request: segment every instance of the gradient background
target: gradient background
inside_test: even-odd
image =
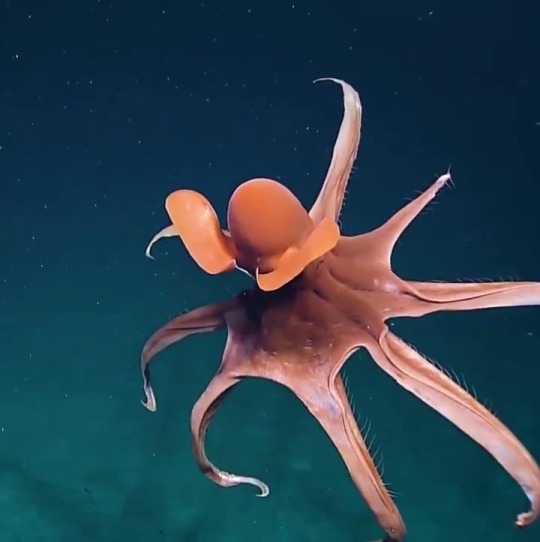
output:
[[[478,278],[539,280],[538,223],[540,152],[540,4],[532,2],[429,1],[220,2],[96,0],[44,1],[2,0],[0,10],[0,338],[2,345],[0,396],[0,536],[1,542],[145,541],[219,542],[224,541],[369,541],[381,532],[350,481],[338,455],[318,425],[288,392],[268,382],[248,381],[227,399],[209,431],[208,452],[220,467],[263,478],[272,488],[268,500],[255,499],[251,486],[224,490],[205,480],[192,459],[188,422],[191,408],[217,368],[225,333],[193,338],[161,354],[153,369],[160,410],[153,415],[142,408],[138,356],[146,337],[175,314],[226,297],[250,284],[240,272],[214,278],[200,272],[177,240],[162,241],[155,249],[156,262],[144,258],[145,243],[167,222],[163,200],[174,188],[189,187],[206,193],[223,219],[229,194],[239,182],[256,175],[283,179],[309,206],[324,177],[342,113],[340,87],[310,82],[320,76],[345,78],[359,90],[365,107],[361,148],[342,219],[345,233],[362,232],[380,223],[452,164],[456,189],[445,190],[405,234],[393,258],[396,271],[405,278],[454,280]],[[345,368],[360,423],[368,419],[385,460],[385,478],[395,492],[413,542],[531,542],[540,540],[540,524],[519,532],[513,525],[515,514],[528,506],[519,488],[482,449],[380,372],[365,354],[359,354]],[[540,307],[438,315],[395,322],[397,332],[427,355],[463,377],[540,459]]]

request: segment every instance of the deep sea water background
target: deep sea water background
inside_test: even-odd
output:
[[[250,284],[244,275],[205,276],[175,240],[162,241],[155,249],[156,262],[144,258],[145,244],[167,221],[162,201],[174,188],[192,187],[208,195],[223,219],[228,196],[240,181],[259,175],[283,179],[309,206],[323,180],[342,113],[339,87],[310,82],[321,75],[344,78],[359,90],[365,107],[361,149],[342,216],[345,233],[361,232],[377,225],[452,164],[455,189],[446,189],[406,233],[395,252],[394,268],[404,278],[456,280],[478,278],[539,280],[538,227],[540,123],[537,9],[532,3],[436,2],[290,2],[259,3],[111,1],[49,2],[3,0],[0,9],[0,337],[2,345],[0,392],[0,538],[4,542],[125,541],[369,541],[381,535],[372,516],[357,493],[329,440],[296,399],[270,382],[246,381],[227,399],[208,432],[208,454],[220,467],[263,478],[272,488],[270,497],[260,501],[249,486],[224,490],[205,480],[190,455],[189,412],[217,368],[224,342],[224,332],[191,338],[160,355],[153,368],[159,409],[154,415],[142,408],[138,358],[144,339],[173,315],[228,296]],[[370,420],[374,444],[384,454],[385,478],[395,492],[412,541],[531,542],[540,539],[539,524],[520,532],[513,525],[514,516],[528,505],[519,488],[482,449],[380,372],[364,353],[350,360],[345,371],[360,423]],[[425,354],[463,377],[540,459],[540,307],[438,315],[395,322],[394,329]]]

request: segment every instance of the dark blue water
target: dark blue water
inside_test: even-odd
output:
[[[310,82],[318,76],[345,78],[358,89],[365,107],[361,148],[342,217],[344,233],[363,232],[379,224],[451,165],[456,188],[444,191],[404,235],[392,261],[399,275],[420,280],[497,279],[540,280],[538,241],[540,119],[539,12],[533,2],[345,2],[197,2],[102,0],[45,2],[2,0],[0,15],[0,332],[2,347],[0,398],[0,538],[1,542],[145,541],[219,542],[234,541],[369,541],[381,533],[325,434],[295,398],[272,383],[246,380],[227,400],[210,427],[207,451],[220,467],[261,477],[272,487],[268,499],[256,499],[251,487],[220,489],[200,474],[191,455],[189,412],[217,368],[225,340],[224,332],[191,338],[160,355],[153,368],[160,409],[153,415],[143,408],[138,356],[146,337],[175,314],[230,296],[250,283],[241,273],[210,277],[197,268],[177,239],[163,241],[155,248],[155,262],[144,258],[145,243],[167,222],[163,199],[172,191],[185,186],[205,193],[223,219],[228,198],[235,186],[249,177],[270,176],[288,184],[309,207],[324,177],[343,110],[339,88]],[[539,524],[519,532],[513,525],[515,514],[528,508],[520,489],[490,456],[446,421],[386,377],[365,354],[357,354],[345,368],[359,423],[370,420],[374,444],[384,455],[384,470],[414,542],[532,542],[540,539]],[[394,330],[428,356],[463,378],[540,459],[540,307],[445,314],[395,322]]]

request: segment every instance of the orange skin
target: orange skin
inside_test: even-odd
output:
[[[204,454],[204,435],[213,414],[227,390],[246,377],[268,378],[290,389],[321,424],[342,457],[352,479],[385,532],[386,540],[401,541],[405,536],[405,525],[385,486],[356,424],[339,371],[357,349],[366,348],[376,364],[399,384],[457,426],[491,454],[522,488],[530,502],[530,510],[517,516],[516,525],[523,527],[533,522],[540,514],[540,470],[534,459],[508,428],[449,376],[433,365],[391,331],[385,321],[398,317],[417,317],[440,311],[455,311],[540,304],[540,283],[528,282],[453,283],[405,281],[392,272],[391,253],[401,234],[451,178],[449,174],[442,175],[429,188],[374,230],[357,236],[340,236],[337,225],[344,194],[360,141],[361,105],[357,92],[345,82],[332,79],[343,87],[344,115],[326,180],[314,205],[308,213],[289,190],[275,181],[260,178],[239,185],[230,200],[228,214],[228,231],[220,228],[215,212],[204,197],[193,191],[178,191],[170,195],[166,205],[172,224],[157,235],[148,247],[161,237],[179,236],[196,262],[210,274],[240,268],[256,278],[255,287],[224,302],[204,306],[175,318],[152,335],[144,346],[141,358],[146,408],[155,411],[156,402],[150,379],[149,363],[161,350],[191,334],[209,332],[226,325],[229,335],[219,370],[192,410],[191,421],[194,455],[200,470],[223,488],[245,483],[259,487],[261,497],[269,494],[269,486],[255,478],[226,473],[213,465]]]

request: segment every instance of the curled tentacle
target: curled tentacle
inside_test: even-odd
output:
[[[155,243],[164,238],[168,238],[180,235],[179,234],[175,226],[171,224],[171,225],[165,227],[153,236],[146,248],[145,252],[145,256],[151,259],[155,259],[154,258],[151,253],[151,251]]]
[[[242,484],[248,484],[259,488],[260,492],[256,496],[265,497],[269,494],[269,486],[257,478],[229,473],[218,468],[207,458],[205,451],[205,436],[209,423],[224,397],[233,386],[238,383],[240,379],[231,377],[222,373],[215,376],[194,406],[191,417],[191,430],[194,456],[201,471],[212,481],[222,487],[231,487]]]
[[[205,451],[205,434],[213,415],[221,403],[224,395],[244,377],[252,375],[250,361],[250,354],[249,341],[244,334],[244,326],[247,322],[245,310],[238,310],[227,313],[226,320],[228,330],[227,341],[219,370],[193,408],[191,418],[191,430],[194,455],[201,471],[211,480],[222,487],[230,487],[242,484],[248,484],[259,488],[260,492],[257,496],[264,497],[269,494],[269,486],[255,477],[237,475],[221,470],[208,460]]]
[[[198,308],[177,317],[170,321],[151,335],[144,345],[141,355],[140,364],[143,381],[143,388],[146,399],[141,402],[149,411],[155,411],[157,407],[155,396],[151,383],[149,364],[157,354],[169,346],[193,334],[212,331],[224,325],[227,312],[233,310],[237,305],[237,299],[225,302],[212,304]]]

